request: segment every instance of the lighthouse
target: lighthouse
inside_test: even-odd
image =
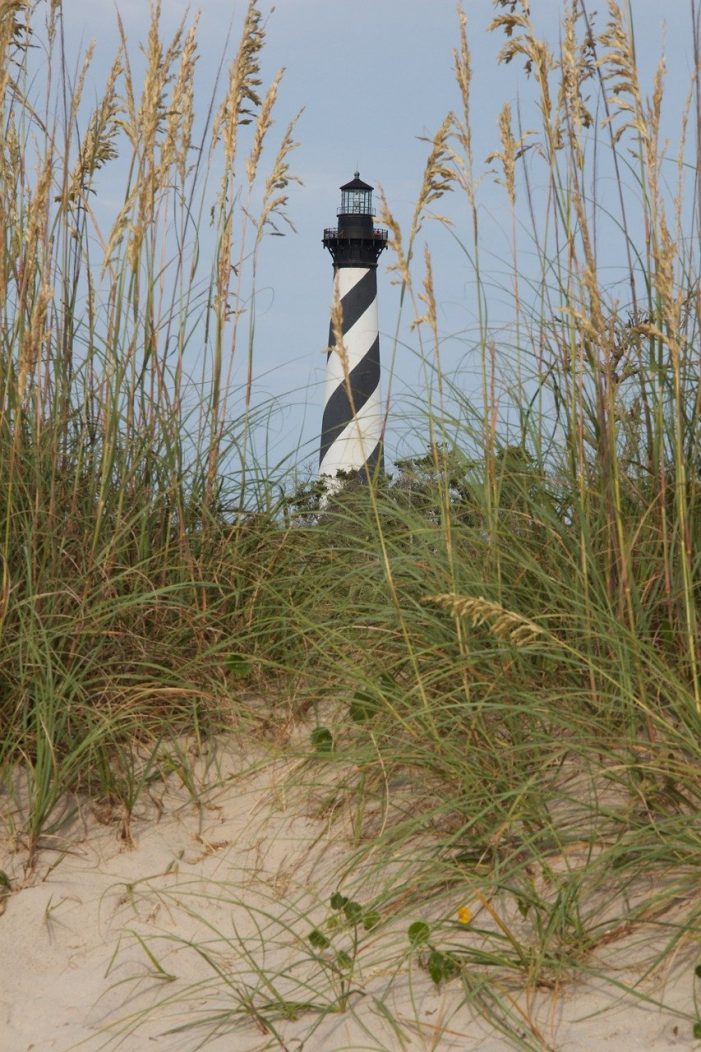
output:
[[[330,330],[320,448],[320,475],[336,479],[338,472],[355,473],[364,479],[383,468],[382,444],[384,417],[380,396],[380,359],[376,275],[378,258],[387,244],[388,232],[374,226],[373,187],[362,181],[357,170],[353,179],[341,187],[341,204],[337,214],[337,227],[324,229],[323,244],[330,252],[333,260],[335,290],[342,312],[342,346],[336,346],[333,321]]]

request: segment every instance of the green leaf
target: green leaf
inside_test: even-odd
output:
[[[310,737],[310,741],[317,753],[329,753],[333,750],[334,744],[333,736],[329,729],[323,726],[319,726],[312,731]]]
[[[428,971],[431,978],[436,985],[455,976],[459,969],[458,963],[450,954],[446,954],[434,949],[430,953],[427,964]]]
[[[363,909],[360,903],[351,900],[346,902],[346,903],[343,907],[343,911],[349,923],[356,924],[360,922],[363,913]]]
[[[357,723],[363,723],[370,719],[377,711],[378,706],[375,698],[369,692],[360,690],[356,692],[350,704],[349,713],[351,719]]]
[[[427,942],[430,936],[430,928],[425,922],[417,921],[410,925],[407,932],[410,943],[415,946]]]
[[[369,910],[365,912],[363,919],[363,925],[365,929],[369,931],[376,927],[379,924],[381,919],[380,914],[377,910]]]
[[[315,928],[308,934],[308,940],[313,947],[321,950],[326,949],[331,945],[329,940],[320,930]]]
[[[701,978],[701,964],[700,964],[696,966],[695,970],[695,974],[697,978]]]
[[[445,962],[443,954],[436,950],[432,950],[429,956],[427,966],[429,974],[435,985],[439,985],[445,977]]]
[[[330,901],[330,905],[333,910],[342,910],[349,901],[347,897],[338,892],[334,892],[331,896]]]
[[[353,965],[352,957],[345,951],[341,951],[337,953],[336,962],[338,967],[344,970],[351,970]]]
[[[693,1032],[693,1037],[697,1040],[701,1040],[701,1021],[698,1021],[694,1024],[692,1034]]]
[[[9,878],[4,871],[0,870],[0,887],[3,887],[7,889],[11,889],[11,883]]]
[[[243,655],[238,653],[231,653],[227,659],[226,664],[229,671],[235,678],[246,678],[251,674],[252,668],[251,662]]]

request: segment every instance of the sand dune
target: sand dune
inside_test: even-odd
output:
[[[199,804],[175,777],[151,789],[127,830],[110,811],[76,800],[51,838],[47,836],[31,868],[21,839],[12,832],[21,823],[17,800],[4,799],[0,867],[10,878],[12,891],[0,906],[0,1052],[61,1052],[118,1048],[125,1052],[160,1049],[170,1052],[256,1052],[267,1048],[312,1052],[351,1050],[499,1050],[517,1047],[581,1050],[605,1047],[608,1052],[694,1048],[689,1018],[693,1011],[693,969],[686,966],[663,982],[659,976],[640,989],[664,1003],[664,1009],[636,1000],[603,980],[536,994],[504,990],[523,1026],[520,1045],[464,1005],[455,981],[436,991],[422,968],[397,968],[396,939],[382,927],[361,935],[345,1011],[328,1011],[344,993],[343,976],[324,964],[324,952],[310,953],[308,931],[328,916],[328,900],[352,851],[341,821],[320,815],[314,792],[288,792],[289,761],[229,749],[220,753],[216,787]],[[616,949],[620,980],[634,983],[635,946]],[[317,1010],[304,1010],[304,1001],[314,1002]]]

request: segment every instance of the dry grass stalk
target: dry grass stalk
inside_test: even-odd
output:
[[[255,109],[262,103],[257,91],[261,84],[259,58],[265,38],[261,14],[257,7],[257,0],[249,0],[242,33],[241,43],[229,73],[228,91],[215,118],[212,136],[213,143],[223,141],[225,165],[228,173],[233,173],[237,149],[239,126],[252,123]]]
[[[439,338],[437,312],[431,254],[427,244],[424,248],[425,275],[423,283],[423,292],[419,294],[419,299],[426,305],[426,312],[412,321],[411,325],[412,329],[424,324],[428,324],[432,332],[436,348],[438,347]]]
[[[117,11],[116,18],[120,41],[120,52],[123,64],[124,116],[122,127],[134,150],[138,149],[139,137],[138,121],[133,77],[129,57],[129,49],[127,36],[121,17]]]
[[[253,143],[246,163],[246,167],[249,189],[253,186],[260,160],[266,135],[272,125],[272,112],[278,96],[279,88],[284,72],[284,67],[278,71],[266,93],[261,106],[256,123]]]
[[[18,211],[18,203],[21,198],[19,186],[21,177],[23,154],[14,116],[11,112],[6,119],[4,142],[4,149],[0,150],[0,192],[2,196],[3,222],[8,231],[9,251],[0,252],[0,303],[5,304],[7,300],[7,292],[10,281],[18,280],[16,261],[21,258],[21,240],[19,232],[20,225]]]
[[[445,417],[445,384],[440,352],[440,337],[431,253],[427,243],[424,247],[424,256],[425,272],[423,282],[423,291],[419,293],[418,299],[426,306],[425,313],[414,319],[411,325],[412,330],[426,323],[430,328],[433,350],[434,370],[437,386],[441,417]],[[436,432],[434,413],[429,413],[429,427],[430,445],[437,468],[440,463],[440,454],[439,450],[443,445]],[[446,525],[447,538],[450,548],[450,526]],[[432,401],[432,389],[429,389],[428,396],[429,406]],[[450,515],[446,515],[447,523]]]
[[[348,395],[352,400],[352,392],[350,382],[350,371],[348,353],[343,337],[343,314],[338,277],[336,274],[333,286],[333,293],[331,315],[331,330],[333,337],[333,345],[327,349],[327,353],[336,353],[341,361],[345,383]]]
[[[137,116],[140,152],[143,160],[151,163],[156,151],[160,133],[165,125],[168,114],[168,107],[166,103],[166,92],[170,80],[172,63],[178,53],[183,30],[183,24],[178,28],[172,42],[164,53],[163,44],[160,38],[160,19],[161,5],[160,0],[153,0],[146,55],[147,61],[144,83]]]
[[[117,93],[117,83],[122,70],[121,60],[117,58],[112,65],[103,96],[90,121],[86,135],[80,146],[79,155],[73,171],[67,179],[65,190],[65,203],[73,203],[80,199],[85,203],[86,195],[89,190],[93,175],[107,163],[119,156],[115,141],[120,131],[121,106]],[[77,105],[75,98],[71,106]]]
[[[516,163],[524,155],[528,148],[527,141],[534,133],[529,130],[524,131],[518,139],[514,136],[512,126],[512,113],[510,103],[506,102],[499,113],[499,130],[502,149],[489,154],[486,159],[486,164],[491,164],[495,161],[501,162],[504,183],[511,208],[512,247],[514,300],[516,320],[516,342],[520,344],[519,332],[521,308],[520,303],[516,209]],[[477,213],[474,200],[470,199],[473,212],[473,222],[476,228],[477,220]]]
[[[279,236],[282,234],[274,220],[279,219],[292,230],[296,229],[292,221],[285,211],[289,198],[287,191],[290,183],[301,184],[301,180],[290,173],[289,156],[298,145],[292,136],[302,112],[301,109],[288,125],[281,141],[270,172],[266,179],[263,196],[263,201],[257,223],[257,239],[259,243],[267,227],[271,228],[272,233]]]
[[[185,181],[187,170],[187,159],[191,144],[192,130],[194,119],[194,78],[196,65],[198,60],[197,47],[197,32],[200,16],[198,12],[179,52],[179,65],[167,110],[166,121],[159,167],[158,181],[161,186],[166,182],[172,165],[176,166],[181,182]],[[184,25],[180,25],[174,44],[177,48]]]
[[[455,117],[451,110],[445,117],[431,142],[431,149],[424,170],[422,184],[418,195],[409,235],[410,250],[408,254],[409,262],[412,254],[411,248],[420,229],[425,212],[429,205],[438,200],[452,189],[455,176],[453,164],[455,154],[450,141],[455,125]],[[433,217],[447,222],[444,216]]]
[[[391,281],[402,286],[402,299],[405,290],[412,291],[411,263],[416,238],[421,228],[426,209],[430,204],[439,199],[452,188],[455,172],[452,163],[456,156],[449,140],[456,120],[451,112],[446,116],[431,143],[431,150],[425,166],[422,183],[415,207],[406,249],[404,248],[402,232],[399,224],[390,209],[382,186],[378,190],[380,204],[379,222],[389,230],[388,246],[394,255],[394,261],[386,269],[399,275]],[[430,217],[448,225],[449,220],[443,216],[435,214]]]
[[[455,155],[453,160],[460,175],[462,186],[466,193],[471,207],[475,208],[475,195],[473,183],[473,157],[471,123],[471,91],[472,69],[467,33],[467,18],[461,6],[458,10],[459,32],[459,48],[453,50],[453,62],[456,80],[462,103],[462,119],[454,121],[455,135],[463,150],[465,160]]]
[[[162,134],[166,126],[170,107],[167,92],[172,76],[171,69],[180,51],[184,23],[179,26],[171,42],[165,52],[160,37],[160,0],[153,0],[148,38],[146,72],[134,130],[139,165],[136,179],[138,186],[138,202],[137,213],[132,224],[128,255],[131,268],[136,271],[139,265],[143,240],[155,217],[159,189],[169,180],[170,168],[176,153],[176,146],[167,135],[162,140]]]
[[[544,630],[534,622],[523,616],[507,610],[498,603],[488,600],[483,597],[473,597],[461,596],[454,593],[447,593],[425,597],[424,602],[435,604],[450,611],[455,617],[469,619],[474,627],[486,626],[496,638],[516,646],[526,646],[544,635]]]
[[[501,151],[494,151],[487,156],[486,163],[491,165],[494,161],[498,161],[502,164],[503,181],[512,209],[516,204],[516,186],[515,181],[516,163],[523,155],[527,149],[526,140],[535,133],[529,130],[524,132],[521,137],[517,138],[513,136],[511,106],[507,101],[502,108],[499,115],[499,125],[500,139],[502,147]]]
[[[95,42],[91,41],[88,45],[83,60],[77,83],[73,91],[70,103],[69,127],[74,128],[84,90],[85,79],[92,63],[95,47]]]
[[[23,264],[22,279],[19,289],[21,308],[18,324],[19,355],[15,393],[17,408],[24,407],[37,391],[35,385],[42,360],[42,352],[49,335],[47,324],[48,309],[53,297],[50,266],[45,256],[44,246],[47,234],[46,220],[52,163],[47,163],[39,177],[36,193],[32,198],[29,211],[29,234],[28,247],[32,246],[35,254],[26,253]],[[21,429],[17,428],[15,438],[20,439]]]
[[[590,129],[593,124],[593,117],[584,100],[583,93],[583,85],[595,74],[594,45],[588,31],[582,44],[578,41],[576,30],[581,13],[577,3],[573,3],[564,18],[560,65],[561,78],[559,92],[558,107],[561,117],[567,128],[568,140],[576,170],[581,171],[584,165],[584,155],[581,140],[582,129]]]
[[[502,147],[501,159],[503,165],[505,185],[510,202],[513,208],[516,202],[515,183],[515,163],[518,146],[511,129],[511,111],[510,106],[507,102],[500,112],[499,124]]]
[[[387,270],[391,273],[398,273],[399,277],[391,279],[393,284],[401,284],[406,288],[411,288],[412,282],[409,253],[404,250],[401,226],[390,210],[383,188],[379,186],[378,193],[380,208],[378,217],[381,224],[387,227],[389,232],[388,246],[394,257],[394,262],[388,265]]]
[[[644,140],[649,134],[644,120],[642,100],[637,68],[630,37],[620,8],[614,0],[609,0],[609,21],[605,30],[599,37],[598,44],[606,50],[597,61],[604,81],[612,83],[611,93],[607,100],[612,112],[604,120],[604,125],[614,122],[616,117],[622,118],[613,134],[613,140],[616,144],[627,130],[632,129]]]
[[[658,217],[663,206],[659,171],[662,152],[659,141],[665,69],[664,57],[660,59],[655,72],[652,97],[647,104],[643,100],[632,39],[620,8],[613,0],[609,0],[609,21],[605,30],[600,36],[599,43],[604,50],[598,62],[603,80],[611,85],[611,93],[607,100],[611,111],[603,124],[612,124],[612,137],[615,145],[626,132],[632,132],[639,145],[639,158],[643,168],[643,178],[646,189],[645,200],[647,208],[646,221],[649,225],[647,233],[648,253],[655,255],[658,235]],[[617,127],[613,126],[618,117]]]
[[[5,100],[10,87],[16,92],[16,83],[11,75],[12,66],[17,64],[17,54],[22,54],[26,51],[30,34],[29,21],[19,17],[24,13],[30,14],[31,8],[30,0],[4,0],[0,6],[0,99]]]
[[[517,56],[523,56],[527,75],[534,75],[539,88],[539,103],[550,164],[554,164],[555,153],[563,147],[558,111],[553,107],[550,89],[550,77],[557,65],[547,44],[536,35],[530,16],[530,8],[526,0],[495,0],[496,6],[508,9],[504,14],[497,15],[488,26],[489,31],[503,30],[507,38],[498,56],[498,61],[508,64]]]
[[[24,314],[31,308],[31,298],[37,284],[49,276],[41,272],[44,259],[43,250],[48,241],[50,198],[54,168],[54,152],[50,149],[42,160],[37,177],[36,188],[27,190],[26,223],[20,268],[19,299]]]

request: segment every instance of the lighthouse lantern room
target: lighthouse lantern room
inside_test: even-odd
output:
[[[361,181],[356,171],[354,179],[340,188],[342,192],[342,202],[337,214],[342,215],[359,214],[374,215],[372,196],[373,187]]]

